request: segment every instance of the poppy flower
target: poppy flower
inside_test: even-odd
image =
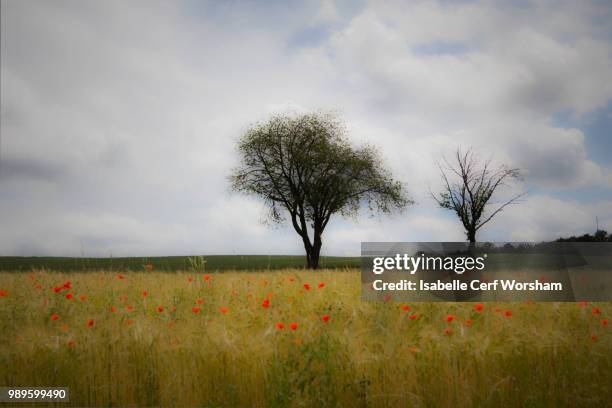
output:
[[[4,290],[0,290],[0,297],[7,297],[8,295],[8,291]]]
[[[71,287],[71,283],[70,281],[66,281],[63,285],[63,288],[68,289],[72,288]]]
[[[65,295],[66,299],[70,299],[69,300],[73,298],[73,295],[70,293],[69,293]]]
[[[81,301],[85,301],[87,300],[87,296],[83,295],[80,295],[79,298]]]
[[[42,289],[42,285],[39,283],[38,282],[35,286],[36,289]]]
[[[325,287],[325,283],[324,282],[320,282],[318,285],[319,290],[320,289]]]
[[[416,320],[418,317],[418,315],[416,314],[411,314],[409,317],[410,320]]]
[[[68,347],[70,348],[74,348],[76,345],[75,341],[72,340],[68,342]]]
[[[282,323],[277,323],[276,326],[277,329],[280,330],[284,329],[285,327],[286,326]]]
[[[482,312],[484,308],[484,305],[481,303],[479,303],[474,306],[474,310],[477,312]]]
[[[132,319],[127,319],[125,322],[126,325],[128,326],[133,324],[134,322],[134,320]]]
[[[51,315],[51,320],[56,321],[60,318],[59,317],[58,315],[54,313],[54,314]]]
[[[115,306],[111,306],[111,312],[114,313],[118,310],[117,309]]]
[[[447,335],[451,335],[453,332],[454,331],[450,328],[446,328],[445,327],[444,332]]]
[[[164,311],[164,307],[162,306],[158,306],[157,309],[158,312],[161,313]]]
[[[403,305],[402,304],[401,309],[405,311],[409,311],[410,310],[410,306],[408,305]]]
[[[420,350],[416,347],[410,347],[409,350],[411,353],[418,353],[419,351]]]
[[[446,321],[450,323],[451,322],[454,320],[454,316],[452,315],[447,315],[446,317]]]
[[[220,310],[221,313],[223,314],[227,314],[229,312],[229,308],[225,307],[221,307]]]
[[[592,314],[595,315],[600,315],[601,313],[600,309],[598,307],[594,307],[592,310]]]
[[[472,323],[472,321],[473,320],[469,319],[465,321],[465,324],[469,327],[471,327]]]
[[[505,316],[507,317],[511,317],[512,315],[512,311],[508,310],[505,311]]]
[[[54,288],[54,292],[57,293],[61,292],[63,289],[63,288],[61,285],[60,287],[56,287]]]
[[[149,263],[150,264],[145,264],[145,269],[148,271],[153,271],[154,268],[153,264]]]
[[[327,323],[330,320],[330,316],[329,315],[325,315],[322,317],[322,321]]]
[[[126,309],[128,312],[132,312],[134,309],[135,308],[131,305],[127,305],[126,308]]]
[[[87,323],[87,326],[91,328],[92,327],[94,326],[94,321],[93,319],[89,319]]]
[[[292,331],[293,330],[296,330],[298,328],[298,324],[296,323],[291,323],[290,327]]]
[[[193,280],[193,278],[192,277],[188,277],[188,281],[190,284]]]
[[[264,308],[268,308],[270,305],[270,300],[268,299],[264,299],[263,304],[262,302],[262,307]]]
[[[209,275],[204,275],[203,278],[205,281],[209,281],[211,278],[211,276]]]
[[[302,286],[307,290],[310,290],[310,285],[307,283]]]
[[[192,309],[193,313],[198,314],[202,311],[201,310],[199,307],[193,307]]]
[[[142,296],[145,297],[147,297],[149,293],[148,294],[148,290],[147,292],[146,290],[142,292]]]
[[[598,338],[596,335],[592,335],[591,338],[591,339],[593,342],[597,342]]]
[[[289,280],[290,282],[294,282],[295,280],[295,278],[294,277],[290,277]]]
[[[203,299],[199,298],[196,300],[196,302],[197,304],[202,305],[204,303]]]
[[[581,301],[578,305],[580,307],[584,307],[588,306],[589,302],[585,301]]]
[[[602,326],[607,327],[608,325],[608,319],[603,319],[601,322]]]
[[[118,274],[117,277],[119,280],[124,280],[125,278],[125,276],[121,274]]]

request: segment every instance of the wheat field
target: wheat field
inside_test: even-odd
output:
[[[203,273],[114,272],[54,273],[41,271],[0,274],[0,386],[69,386],[71,401],[57,406],[269,407],[334,406],[360,407],[551,406],[606,406],[612,401],[612,339],[608,324],[612,303],[435,303],[361,302],[359,270],[291,271]]]

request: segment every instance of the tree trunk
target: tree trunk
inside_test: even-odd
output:
[[[320,235],[315,235],[313,245],[308,241],[304,240],[304,244],[306,252],[307,268],[314,270],[318,269],[319,266],[320,252],[322,245],[322,241]]]
[[[469,228],[467,232],[468,241],[471,243],[475,243],[476,241],[476,229],[474,228]]]

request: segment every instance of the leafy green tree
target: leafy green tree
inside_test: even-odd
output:
[[[389,171],[385,169],[376,150],[370,146],[355,148],[347,141],[345,125],[335,115],[323,113],[309,113],[300,115],[280,114],[272,116],[268,121],[251,126],[242,136],[237,146],[242,161],[232,172],[230,179],[233,190],[261,197],[269,209],[271,221],[281,222],[288,216],[294,229],[301,238],[306,252],[307,266],[311,269],[318,269],[323,233],[333,215],[355,216],[362,204],[367,204],[370,210],[388,213],[412,203],[406,195],[402,183],[393,179]]]
[[[494,204],[492,199],[497,190],[503,186],[507,186],[509,181],[521,178],[521,173],[519,169],[502,166],[493,168],[490,160],[481,163],[473,149],[464,150],[458,149],[451,162],[445,157],[442,164],[437,163],[444,183],[443,191],[437,195],[432,193],[433,198],[442,208],[454,211],[463,224],[469,243],[476,243],[476,233],[496,215],[509,205],[516,203],[523,197],[525,193],[520,193],[500,203]]]

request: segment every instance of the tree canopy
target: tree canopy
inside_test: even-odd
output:
[[[327,113],[309,113],[300,115],[282,114],[273,115],[268,121],[253,125],[243,134],[237,146],[241,159],[240,165],[234,169],[230,177],[233,189],[237,191],[255,195],[263,199],[270,211],[270,219],[281,223],[288,215],[294,229],[302,239],[306,251],[308,268],[317,269],[322,240],[322,235],[332,216],[338,213],[344,216],[351,216],[357,214],[362,204],[366,204],[370,210],[386,213],[403,208],[412,203],[405,193],[403,184],[395,180],[384,166],[376,149],[371,146],[355,148],[350,144],[346,136],[346,128],[337,116]]]

